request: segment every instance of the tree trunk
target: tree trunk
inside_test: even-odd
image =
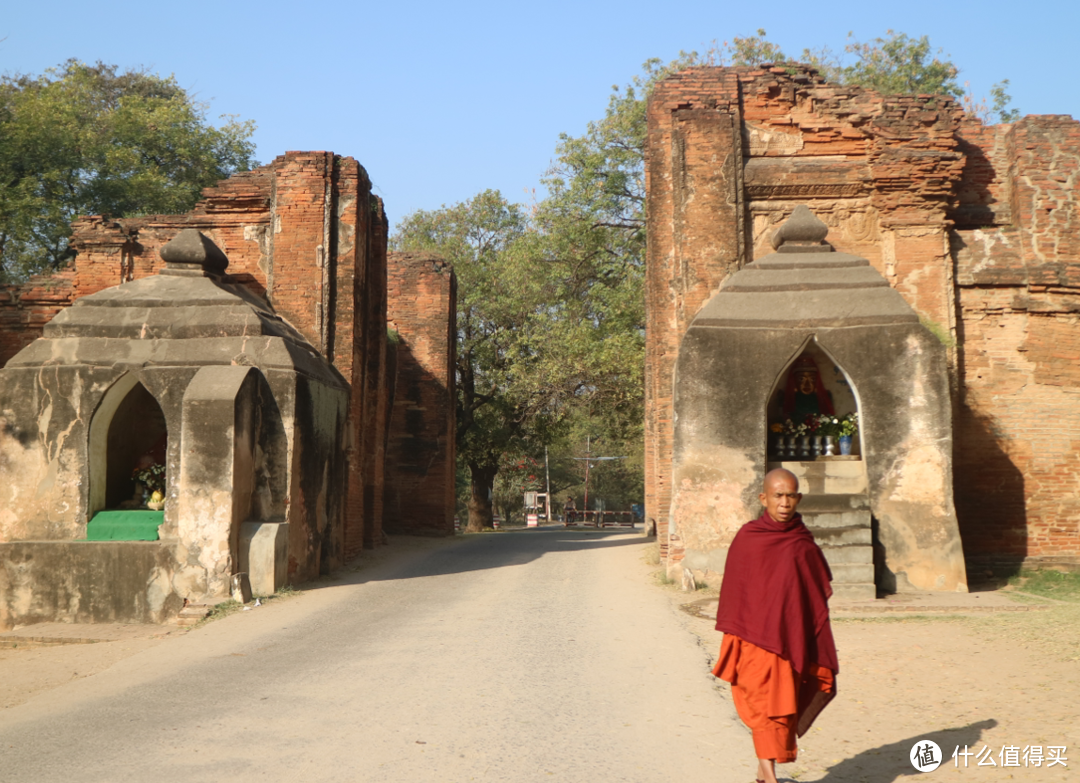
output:
[[[493,528],[492,504],[491,500],[493,483],[498,470],[496,465],[481,465],[470,462],[471,479],[470,483],[471,489],[468,505],[469,517],[467,532],[479,532],[484,528]]]

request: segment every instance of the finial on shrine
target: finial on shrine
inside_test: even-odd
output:
[[[771,242],[774,249],[778,252],[829,252],[833,247],[823,242],[829,231],[828,226],[813,214],[807,206],[799,204],[794,210],[792,214],[772,235]]]
[[[204,275],[216,276],[224,274],[229,262],[223,251],[209,238],[197,230],[188,228],[182,230],[159,250],[159,254],[167,264],[163,274]]]

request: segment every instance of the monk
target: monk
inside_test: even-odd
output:
[[[795,474],[779,468],[766,474],[763,493],[758,496],[765,513],[740,528],[729,549],[720,596],[716,628],[725,634],[713,675],[731,684],[733,699],[739,716],[751,730],[758,763],[758,783],[777,783],[775,764],[795,761],[797,753],[796,736],[802,736],[836,693],[837,656],[830,624],[827,600],[831,595],[831,573],[823,554],[796,510],[801,497]]]

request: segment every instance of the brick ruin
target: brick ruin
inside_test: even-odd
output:
[[[0,288],[0,367],[40,336],[44,325],[80,297],[154,274],[164,265],[157,252],[182,229],[196,228],[214,241],[229,259],[228,278],[264,299],[332,364],[349,385],[347,463],[341,561],[384,542],[384,530],[449,534],[453,533],[454,431],[452,340],[455,310],[453,274],[440,259],[387,255],[387,222],[381,200],[373,195],[367,173],[356,160],[326,152],[288,152],[268,165],[233,177],[203,192],[204,199],[189,213],[113,220],[94,215],[75,221],[71,243],[78,253],[74,264],[54,275]],[[397,336],[388,341],[388,319]]]
[[[453,320],[447,320],[447,313],[456,313],[456,280],[444,259],[416,253],[394,252],[389,254],[388,297],[390,304],[388,323],[396,344],[396,379],[386,461],[388,469],[384,498],[384,528],[390,532],[437,534],[452,530],[455,504],[455,390],[456,337]]]
[[[672,496],[674,368],[684,334],[697,313],[735,271],[770,252],[769,234],[802,203],[829,226],[828,242],[839,251],[868,259],[946,347],[953,407],[954,497],[964,552],[970,569],[1038,562],[1080,562],[1080,481],[1074,468],[1080,453],[1080,121],[1065,116],[1030,116],[1011,124],[987,126],[966,115],[951,97],[924,95],[884,96],[862,88],[831,85],[805,66],[694,68],[670,77],[656,87],[648,106],[647,183],[648,194],[646,516],[656,522],[663,556],[671,566],[682,558],[681,544],[668,538]]]

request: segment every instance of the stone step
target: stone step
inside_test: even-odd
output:
[[[827,458],[822,460],[808,461],[789,461],[769,462],[768,470],[781,467],[793,472],[799,480],[800,491],[807,495],[857,493],[865,494],[867,489],[865,464],[861,459],[839,458]]]
[[[843,527],[871,527],[871,513],[867,496],[862,494],[834,494],[832,495],[815,495],[805,496],[798,506],[798,510],[807,526],[813,530],[822,528]]]
[[[837,527],[863,527],[867,529],[871,529],[871,518],[869,512],[850,511],[842,514],[833,514],[827,513],[808,515],[804,515],[804,523],[813,530]]]
[[[828,546],[861,545],[872,545],[872,529],[868,526],[856,525],[858,526],[814,527],[809,527],[818,545],[824,548]]]
[[[860,563],[848,563],[838,562],[834,564],[830,562],[830,569],[833,575],[833,586],[840,585],[863,583],[873,584],[875,580],[875,570],[872,562]]]
[[[821,547],[823,552],[830,567],[845,564],[864,564],[873,562],[873,548],[867,545],[857,544],[851,544],[840,546]]]
[[[205,604],[189,604],[180,610],[175,620],[175,624],[181,627],[189,627],[194,625],[209,615],[213,607]]]
[[[862,601],[875,600],[877,597],[876,586],[872,583],[858,583],[838,584],[834,582],[832,586],[833,590],[833,596],[831,601]]]
[[[861,493],[854,494],[805,494],[799,504],[798,511],[803,514],[824,512],[835,513],[847,511],[870,511],[869,497]]]

